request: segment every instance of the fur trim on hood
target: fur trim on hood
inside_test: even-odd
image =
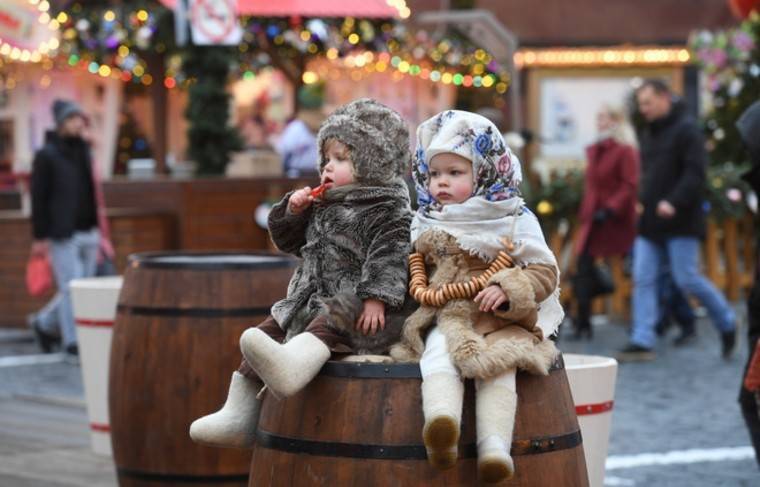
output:
[[[408,170],[411,160],[410,142],[408,126],[400,115],[395,111],[371,99],[365,98],[349,103],[339,108],[326,119],[318,134],[318,144],[320,152],[320,173],[327,162],[323,151],[325,141],[333,138],[349,146],[356,173],[357,182],[361,185],[386,186],[397,177],[405,175]]]

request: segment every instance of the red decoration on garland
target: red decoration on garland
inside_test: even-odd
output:
[[[754,10],[760,10],[760,0],[729,0],[728,2],[731,9],[735,16],[741,19],[746,19],[750,14]]]

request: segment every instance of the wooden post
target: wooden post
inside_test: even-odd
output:
[[[740,274],[738,264],[737,219],[730,218],[723,221],[723,249],[725,257],[725,271],[726,295],[729,300],[734,301],[739,299],[741,287]]]
[[[149,72],[153,74],[154,79],[148,89],[151,101],[151,105],[153,122],[153,157],[156,162],[155,174],[168,174],[168,168],[166,164],[167,142],[167,89],[164,85],[165,64],[163,55],[159,54],[146,54],[146,61],[148,66]]]
[[[712,219],[708,219],[707,224],[706,235],[704,245],[706,273],[707,277],[714,283],[716,287],[723,289],[723,282],[721,282],[720,260],[718,238],[718,227]]]

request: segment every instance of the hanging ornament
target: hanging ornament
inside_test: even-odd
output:
[[[137,31],[136,36],[136,43],[138,47],[143,50],[148,49],[150,45],[150,41],[153,33],[151,29],[147,26],[143,26]]]
[[[86,19],[81,19],[77,21],[76,25],[76,29],[81,32],[85,32],[89,30],[90,26],[90,22]]]
[[[119,46],[120,42],[117,36],[115,35],[110,35],[105,41],[105,46],[110,50],[116,49]]]
[[[737,188],[730,188],[730,189],[726,191],[726,196],[731,202],[736,203],[740,202],[742,199],[743,195],[741,191]]]
[[[328,30],[326,25],[324,21],[320,19],[310,19],[306,24],[306,28],[319,40],[324,42],[328,37]]]
[[[129,55],[125,57],[121,63],[121,67],[125,70],[127,71],[131,71],[137,66],[138,62],[137,57],[133,54],[129,54]]]
[[[729,5],[731,9],[735,16],[741,19],[746,19],[750,14],[754,10],[760,10],[760,0],[729,0]]]
[[[371,42],[375,37],[375,30],[372,24],[366,20],[362,20],[359,24],[359,32],[360,30],[362,40],[366,42]]]
[[[740,94],[744,86],[744,82],[739,78],[734,78],[730,83],[728,89],[728,93],[733,99]]]

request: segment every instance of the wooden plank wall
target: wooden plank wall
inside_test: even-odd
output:
[[[0,212],[0,235],[3,235],[3,245],[0,245],[0,327],[26,327],[26,315],[41,308],[53,295],[53,291],[44,297],[34,298],[27,294],[25,283],[25,270],[31,244],[31,236],[30,221],[16,212],[9,214]],[[119,272],[123,271],[128,255],[137,252],[172,249],[175,239],[173,229],[175,225],[171,215],[156,212],[134,211],[116,211],[109,219],[111,226],[113,243],[116,251],[116,265]]]
[[[721,222],[708,220],[706,237],[702,244],[702,269],[705,274],[726,296],[729,301],[743,300],[753,284],[756,254],[755,231],[753,217],[748,215],[741,219],[727,219]],[[628,319],[630,311],[630,304],[632,288],[632,277],[622,258],[615,257],[607,261],[616,284],[616,290],[612,295],[595,299],[594,306],[594,313],[608,313],[620,319]],[[571,250],[574,232],[570,231],[570,237],[558,232],[548,236],[547,240],[555,253],[559,258],[562,275],[562,301],[568,314],[573,312],[573,297],[570,277],[574,271],[574,257],[567,258]]]

